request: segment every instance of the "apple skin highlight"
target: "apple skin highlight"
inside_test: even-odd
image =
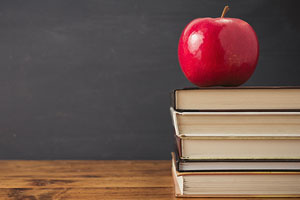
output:
[[[213,86],[237,86],[246,82],[251,76],[255,70],[258,61],[259,53],[259,43],[255,32],[251,26],[246,22],[240,19],[234,18],[222,18],[199,18],[192,21],[187,25],[181,35],[178,46],[178,57],[181,68],[186,77],[194,84],[200,87]]]

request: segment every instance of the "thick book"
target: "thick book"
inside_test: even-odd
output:
[[[171,103],[175,110],[182,111],[195,111],[193,110],[209,111],[232,110],[230,111],[241,110],[258,110],[256,111],[265,110],[300,110],[300,87],[213,87],[209,88],[203,88],[181,89],[175,90],[172,94],[172,101]]]
[[[269,136],[272,137],[280,136],[291,137],[300,137],[300,112],[235,112],[215,112],[217,111],[209,112],[205,111],[201,112],[200,111],[194,112],[181,112],[174,110],[172,106],[170,109],[176,134],[179,136],[193,136],[236,137],[250,136],[261,137]]]
[[[300,197],[300,172],[296,171],[282,172],[272,171],[265,171],[257,172],[253,171],[235,172],[224,172],[220,171],[206,172],[179,172],[176,167],[174,155],[172,161],[172,172],[175,189],[175,195],[178,197]]]
[[[189,137],[183,136],[179,136],[175,135],[178,149],[179,153],[181,159],[185,159],[198,160],[209,159],[213,160],[218,159],[252,159],[275,160],[300,160],[300,139],[291,137],[231,137],[193,136]]]
[[[176,148],[175,152],[175,156],[176,166],[179,172],[192,172],[221,171],[227,172],[234,171],[300,171],[300,160],[275,160],[253,159],[233,160],[227,159],[214,159],[216,160],[208,159],[196,160],[180,159]]]

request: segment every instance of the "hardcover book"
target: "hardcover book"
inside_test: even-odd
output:
[[[181,159],[178,154],[177,149],[175,149],[175,155],[176,167],[179,172],[194,172],[199,171],[197,172],[214,171],[222,171],[226,172],[235,171],[300,171],[300,160],[292,160],[284,159],[286,160],[256,159],[238,159],[240,160],[232,159],[203,159],[199,160]]]
[[[194,137],[184,137],[176,136],[175,135],[179,153],[181,159],[191,159],[195,160],[204,159],[258,159],[275,160],[287,159],[300,160],[300,138],[284,137],[256,137],[241,137],[204,137],[200,136]]]
[[[197,110],[206,111],[213,110],[218,111],[223,110],[229,110],[233,111],[238,110],[266,110],[270,111],[279,110],[300,110],[300,87],[212,87],[208,88],[192,88],[175,90],[171,95],[172,99],[171,103],[175,110],[180,111],[190,111]]]
[[[296,171],[282,172],[272,171],[265,171],[257,172],[253,171],[235,172],[210,171],[206,172],[179,172],[176,167],[174,155],[173,153],[172,164],[172,171],[175,187],[175,192],[177,197],[300,197],[300,172]]]
[[[173,123],[175,130],[177,136],[193,136],[234,137],[244,137],[242,136],[251,137],[263,137],[268,136],[277,137],[300,137],[300,112],[249,112],[251,111],[243,112],[238,111],[232,112],[215,112],[217,111],[209,112],[205,111],[201,112],[200,111],[190,112],[178,112],[171,107],[170,110]]]

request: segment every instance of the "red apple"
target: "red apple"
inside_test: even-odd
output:
[[[240,19],[234,18],[223,18],[229,7],[225,7],[221,18],[199,18],[192,21],[187,25],[182,34],[179,41],[178,50],[179,63],[186,77],[193,83],[198,86],[215,86],[219,85],[226,86],[237,86],[246,82],[252,75],[257,65],[259,53],[259,46],[256,34],[252,27],[246,22]]]

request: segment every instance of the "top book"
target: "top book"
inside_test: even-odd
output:
[[[172,105],[174,109],[178,111],[221,110],[300,110],[300,87],[215,87],[213,88],[197,88],[183,89],[175,90],[172,95]]]

